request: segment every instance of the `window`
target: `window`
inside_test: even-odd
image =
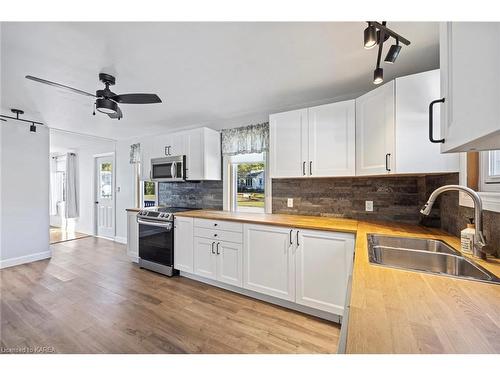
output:
[[[158,197],[157,190],[158,187],[157,182],[151,181],[142,181],[141,183],[142,187],[141,192],[141,197],[142,207],[152,207],[157,205],[157,201]]]
[[[266,166],[264,153],[256,154],[244,154],[227,157],[228,170],[227,174],[229,178],[227,182],[230,186],[229,190],[228,207],[231,211],[264,213],[266,205]]]
[[[491,151],[485,151],[481,152],[480,163],[480,191],[487,192],[500,192],[500,150],[495,150]]]
[[[107,162],[100,164],[99,175],[100,187],[100,191],[99,195],[101,199],[112,199],[112,164]]]

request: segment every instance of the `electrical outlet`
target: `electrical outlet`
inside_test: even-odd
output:
[[[288,198],[287,201],[287,207],[289,208],[293,208],[293,198]]]
[[[365,211],[372,212],[373,212],[373,201],[365,201]]]

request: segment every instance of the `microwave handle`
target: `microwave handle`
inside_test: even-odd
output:
[[[171,174],[172,178],[176,178],[177,177],[176,174],[177,170],[176,172],[176,162],[172,162],[171,167]]]

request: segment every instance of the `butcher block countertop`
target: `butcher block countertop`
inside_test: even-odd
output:
[[[440,239],[459,250],[459,239],[440,230],[391,222],[360,221],[347,219],[291,215],[239,213],[201,210],[181,212],[177,216],[283,226],[298,228],[356,233],[356,246],[353,270],[346,350],[347,353],[500,353],[500,285],[460,279],[425,273],[394,269],[370,264],[368,259],[367,234],[371,233],[401,236]],[[489,261],[473,260],[496,275],[500,277],[500,260],[489,258]]]

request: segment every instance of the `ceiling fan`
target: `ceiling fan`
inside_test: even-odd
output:
[[[95,108],[99,112],[107,114],[111,118],[120,120],[123,116],[122,112],[118,104],[145,104],[162,103],[161,99],[155,94],[140,93],[116,94],[109,89],[110,86],[115,84],[115,77],[105,73],[99,73],[99,80],[104,83],[105,87],[103,90],[97,90],[95,95],[75,88],[29,75],[25,77],[30,80],[68,90],[75,93],[96,98],[95,103]],[[95,115],[95,109],[93,114]]]

